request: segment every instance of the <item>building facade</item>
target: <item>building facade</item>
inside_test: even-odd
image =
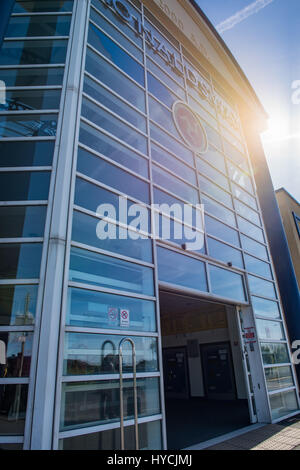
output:
[[[252,123],[266,118],[250,86],[221,40],[189,1],[87,0],[13,1],[0,52],[0,79],[5,85],[5,98],[0,105],[0,212],[1,216],[0,267],[0,443],[2,448],[49,449],[119,449],[124,435],[124,448],[134,448],[137,431],[140,449],[161,449],[169,447],[165,400],[168,394],[174,400],[192,397],[201,400],[245,400],[250,423],[275,422],[299,412],[299,396],[277,284],[256,189],[248,133]],[[191,218],[181,238],[174,234],[183,225],[177,212],[165,209],[175,204],[177,209],[191,207]],[[168,238],[153,229],[156,221],[168,220],[172,229]],[[120,422],[120,378],[123,382],[124,423]],[[184,372],[188,377],[186,391],[174,379]],[[142,233],[135,222],[138,210],[146,220]],[[188,249],[191,234],[202,240],[201,246]],[[133,345],[136,352],[136,403],[134,397]],[[103,221],[110,236],[99,235]],[[155,206],[164,204],[165,210],[159,212]],[[202,225],[197,223],[201,205]],[[135,410],[138,414],[138,425],[135,429]],[[224,374],[221,385],[216,379]],[[120,359],[124,369],[120,377]]]

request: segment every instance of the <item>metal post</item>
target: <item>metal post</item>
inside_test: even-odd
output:
[[[130,338],[124,338],[120,341],[119,348],[119,362],[120,384],[120,430],[121,446],[121,450],[125,450],[124,427],[124,411],[123,388],[123,344],[128,341],[132,347],[132,354],[133,376],[133,382],[134,404],[134,410],[135,432],[135,438],[136,450],[139,450],[139,441],[138,418],[137,393],[136,372],[136,354],[135,345],[134,341]]]

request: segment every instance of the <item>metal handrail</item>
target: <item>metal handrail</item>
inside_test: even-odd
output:
[[[133,376],[133,381],[134,403],[134,410],[135,432],[135,440],[136,450],[139,450],[139,441],[138,418],[138,411],[137,392],[136,369],[136,352],[135,345],[134,341],[130,338],[124,338],[120,341],[119,348],[119,362],[120,384],[120,430],[121,446],[121,450],[125,450],[124,427],[124,410],[123,387],[123,344],[126,342],[130,342],[132,349],[132,354]]]

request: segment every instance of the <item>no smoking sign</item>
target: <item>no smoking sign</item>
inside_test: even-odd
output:
[[[127,309],[121,309],[120,312],[120,326],[129,326],[130,324],[130,311]]]

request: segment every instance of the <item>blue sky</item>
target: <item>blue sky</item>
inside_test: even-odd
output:
[[[300,0],[256,0],[256,5],[265,6],[231,28],[221,33],[222,37],[243,69],[270,117],[270,130],[262,136],[264,147],[275,189],[283,186],[300,202],[300,103],[292,99],[294,94],[300,87]],[[199,5],[212,23],[216,26],[255,2],[255,0],[197,0]],[[298,80],[294,85],[299,87],[293,90],[291,85]]]

